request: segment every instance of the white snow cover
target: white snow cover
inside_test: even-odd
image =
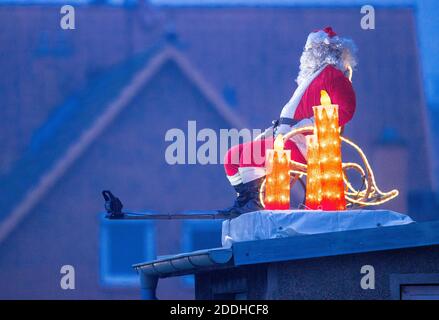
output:
[[[231,246],[233,242],[279,238],[294,236],[315,234],[351,230],[383,227],[409,224],[414,222],[409,216],[389,210],[357,210],[335,211],[330,212],[317,210],[288,210],[270,211],[264,210],[244,214],[234,219],[223,221],[222,230],[222,246]]]

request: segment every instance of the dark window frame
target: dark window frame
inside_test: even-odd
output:
[[[390,274],[390,298],[393,300],[402,300],[402,288],[405,286],[415,285],[419,286],[426,285],[424,286],[433,285],[439,285],[439,273],[423,274],[425,273],[415,273],[411,274]]]

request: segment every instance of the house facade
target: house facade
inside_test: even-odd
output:
[[[417,221],[437,220],[430,176],[430,142],[419,67],[414,18],[411,8],[379,8],[376,23],[381,32],[361,30],[359,8],[322,8],[184,7],[128,7],[85,6],[77,8],[76,30],[68,31],[59,28],[59,8],[48,6],[1,6],[0,18],[6,27],[0,39],[4,54],[0,59],[3,72],[0,115],[4,124],[0,129],[1,145],[0,208],[0,298],[75,298],[94,299],[139,297],[135,273],[131,269],[131,264],[159,256],[220,245],[219,222],[148,222],[136,223],[108,222],[102,218],[103,204],[100,193],[104,189],[110,189],[123,200],[127,210],[154,210],[167,213],[189,210],[211,210],[229,205],[234,195],[220,165],[170,165],[165,161],[166,133],[171,128],[186,130],[188,121],[195,120],[198,128],[210,128],[216,131],[225,128],[266,128],[294,91],[299,59],[307,33],[330,24],[340,34],[353,38],[359,49],[359,69],[354,73],[353,82],[357,95],[357,112],[344,133],[364,149],[377,173],[377,183],[384,189],[396,188],[401,190],[400,199],[384,207],[409,214]],[[193,298],[193,278],[182,277],[162,280],[157,291],[159,298]],[[61,269],[65,264],[75,268],[76,290],[60,289]],[[346,151],[346,158],[355,156]]]

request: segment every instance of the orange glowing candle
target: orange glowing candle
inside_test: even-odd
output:
[[[274,150],[271,149],[267,150],[266,163],[266,169],[265,200],[265,209],[272,210],[282,210],[289,209],[290,205],[290,188],[289,169],[291,154],[290,150],[284,150],[283,135],[278,135],[274,142]]]
[[[314,210],[320,208],[321,198],[321,175],[320,171],[319,150],[318,140],[316,135],[306,135],[307,155],[307,173],[306,196],[306,202],[305,204],[308,209]]]
[[[330,98],[326,91],[322,89],[321,94],[321,105],[313,107],[315,120],[315,128],[319,145],[320,170],[321,180],[321,208],[324,210],[343,210],[347,207],[344,195],[344,185],[342,172],[341,145],[338,111],[338,105],[331,104]]]

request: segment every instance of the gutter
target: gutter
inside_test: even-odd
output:
[[[212,267],[224,267],[232,265],[233,252],[231,248],[212,248],[214,249],[209,249],[169,256],[162,256],[155,260],[143,263],[136,264],[132,266],[139,274],[141,289],[141,298],[145,300],[153,300],[157,299],[156,294],[156,290],[159,278],[165,278],[171,276],[183,275],[210,269]]]

